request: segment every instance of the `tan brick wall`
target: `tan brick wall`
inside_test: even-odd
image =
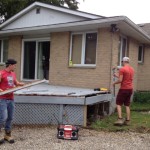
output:
[[[119,43],[120,45],[119,40],[120,35],[119,34],[121,33],[117,32],[115,33],[111,33],[111,37],[112,39],[111,40],[112,44],[112,48],[113,50],[111,56],[112,54],[112,59],[111,68],[118,66],[119,62],[118,63],[119,57],[118,59],[119,53]],[[116,95],[119,89],[120,85],[120,84],[116,84],[115,87],[115,93]],[[113,73],[111,70],[111,79],[113,82]],[[114,90],[112,89],[111,89],[112,91]]]
[[[112,45],[111,40],[112,42],[112,36],[110,32],[110,29],[100,29],[99,28],[98,33],[97,58],[96,67],[96,68],[71,67],[73,68],[68,67],[69,50],[70,40],[70,36],[69,32],[59,33],[52,33],[51,36],[51,42],[50,69],[50,73],[49,80],[50,78],[50,83],[56,85],[62,85],[80,87],[92,88],[103,87],[109,88],[110,86],[110,80],[112,79],[111,75],[111,71],[112,65],[111,60],[113,60],[115,64],[118,53],[118,51],[112,52],[115,49],[119,50],[118,49],[118,36],[114,35],[114,44]],[[110,57],[114,54],[113,58]],[[114,49],[110,48],[113,46],[113,48]]]
[[[97,58],[96,67],[94,68],[82,68],[76,67],[69,68],[68,66],[69,50],[70,36],[69,32],[59,33],[53,33],[51,36],[51,54],[50,75],[50,83],[56,85],[63,85],[70,86],[83,87],[90,88],[103,87],[110,88],[111,83],[113,78],[112,77],[112,67],[118,65],[118,56],[119,50],[118,52],[119,40],[119,33],[111,33],[109,28],[98,29],[98,37],[97,54]],[[135,91],[137,88],[137,78],[138,66],[137,64],[138,54],[137,52],[139,43],[135,40],[131,39],[129,41],[129,56],[131,59],[131,66],[135,69],[134,87]],[[117,84],[116,89],[120,88]]]
[[[130,38],[129,41],[129,57],[131,61],[130,60],[130,64],[134,69],[135,73],[134,78],[134,90],[138,89],[137,88],[137,79],[138,67],[137,63],[138,65],[138,51],[139,43],[133,39]]]
[[[148,91],[146,90],[150,91],[150,46],[146,46],[144,52],[144,62],[142,64],[138,64],[138,80],[137,89],[140,90],[145,91],[143,90]]]
[[[9,43],[8,54],[8,58],[12,58],[16,60],[17,62],[17,66],[15,71],[17,76],[17,79],[20,80],[21,66],[21,56],[22,42],[22,37],[20,36],[13,36],[9,37]]]
[[[111,33],[109,28],[98,29],[98,32],[97,57],[96,68],[73,67],[69,67],[68,63],[70,46],[70,32],[52,33],[51,36],[50,61],[49,79],[51,84],[56,85],[73,86],[77,87],[94,88],[103,87],[110,88],[112,80],[112,66],[118,65],[118,51],[119,37],[119,33]],[[129,56],[131,59],[131,65],[135,70],[135,74],[134,85],[135,89],[142,90],[149,90],[150,88],[149,80],[150,76],[149,65],[150,47],[146,48],[144,58],[144,64],[138,66],[138,54],[137,52],[139,43],[131,38],[129,44]],[[13,36],[9,38],[9,52],[8,54],[9,58],[14,58],[18,61],[16,72],[18,80],[20,80],[21,64],[22,36]],[[148,71],[145,74],[144,70]]]

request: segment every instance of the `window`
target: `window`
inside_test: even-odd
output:
[[[93,33],[93,32],[91,33],[76,33],[72,34],[71,39],[70,57],[70,61],[69,65],[72,66],[73,64],[73,66],[90,65],[95,65],[96,63],[96,53],[97,37],[97,33]]]
[[[5,40],[0,40],[0,63],[2,63],[6,62],[6,61],[8,58],[8,39],[3,39]]]
[[[127,38],[122,36],[121,35],[119,42],[120,40],[119,44],[120,42],[120,44],[119,48],[120,46],[119,51],[119,64],[121,67],[121,62],[123,57],[127,56]]]
[[[36,14],[40,14],[40,8],[36,8]]]
[[[141,63],[143,62],[143,50],[144,52],[143,48],[144,50],[143,45],[140,45],[138,51],[138,62]]]
[[[50,48],[50,42],[48,41],[24,41],[24,50],[23,55],[24,53],[23,66],[23,79],[44,79],[44,78],[48,80],[49,76],[49,66]]]

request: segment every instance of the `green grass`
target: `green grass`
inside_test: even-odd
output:
[[[150,103],[144,103],[135,102],[131,103],[131,111],[150,111]]]
[[[104,118],[105,119],[98,120],[94,122],[91,124],[91,128],[96,129],[94,130],[111,131],[133,131],[145,133],[148,132],[150,133],[150,114],[147,112],[150,111],[150,104],[134,103],[132,103],[131,108],[131,124],[128,126],[115,126],[113,125],[117,118],[117,112],[116,112],[113,114]],[[126,115],[125,113],[125,109],[123,107],[123,115],[124,119]]]

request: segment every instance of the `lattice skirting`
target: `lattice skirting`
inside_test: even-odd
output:
[[[32,104],[24,103],[16,103],[15,112],[13,122],[13,124],[18,125],[41,125],[56,124],[60,123],[64,124],[83,125],[84,123],[84,106],[80,105],[74,105],[56,104],[38,104],[30,103]]]

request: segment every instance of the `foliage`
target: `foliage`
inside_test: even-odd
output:
[[[145,92],[139,91],[138,91],[134,93],[133,101],[135,102],[144,103],[150,103],[150,91]]]
[[[4,16],[6,21],[8,19],[23,9],[36,1],[45,3],[54,5],[58,6],[62,6],[66,5],[71,9],[75,10],[78,9],[78,4],[80,4],[76,1],[78,0],[1,0],[0,3],[0,17],[3,16]]]

